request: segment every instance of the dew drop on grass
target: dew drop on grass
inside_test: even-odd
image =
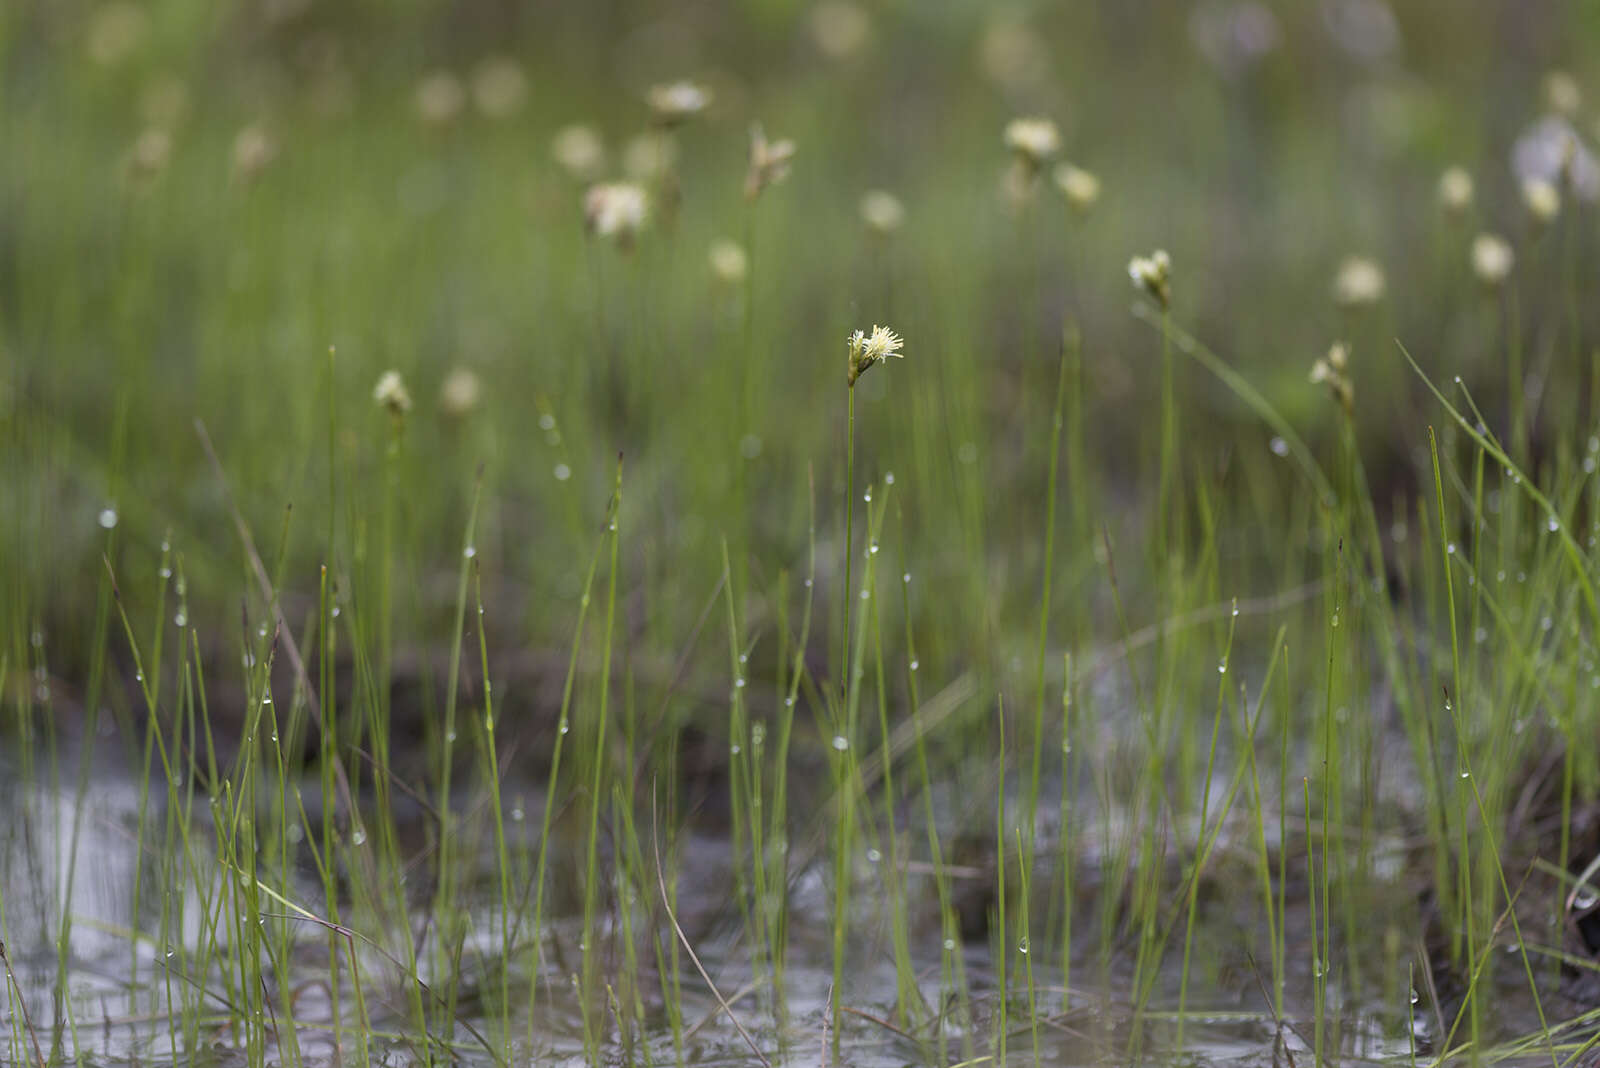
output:
[[[869,600],[871,595],[870,590],[864,589],[860,592],[860,599],[864,601]]]
[[[871,502],[873,498],[871,489],[869,486],[863,494],[863,501],[867,503]]]
[[[1030,943],[1028,938],[1025,936],[1019,940],[1018,947],[1019,954],[1026,955],[1030,952]]]
[[[743,689],[746,685],[746,679],[742,677],[739,677],[735,679],[734,685],[736,689]]]
[[[476,556],[476,551],[475,546],[468,544],[463,550],[463,557],[470,560]]]
[[[174,616],[173,621],[176,626],[180,628],[185,627],[187,623],[187,617],[185,613],[179,610]]]
[[[447,743],[454,743],[457,739],[457,733],[453,730],[448,730],[445,735],[445,739]]]
[[[1272,453],[1279,457],[1286,457],[1289,452],[1289,447],[1287,441],[1280,436],[1274,436],[1269,443],[1269,447]]]
[[[763,746],[765,739],[765,725],[759,722],[752,725],[751,730],[751,741],[753,746],[758,747]]]
[[[352,843],[356,846],[361,846],[365,844],[367,840],[367,834],[364,828],[357,827],[352,834]]]
[[[894,473],[891,471],[886,473],[884,479],[886,485],[893,485],[895,482],[895,478]]]
[[[1574,896],[1571,908],[1575,911],[1586,911],[1593,908],[1600,899],[1591,891],[1586,888]]]
[[[42,630],[36,629],[30,633],[30,642],[34,648],[42,648],[44,643],[45,637]]]
[[[550,413],[546,413],[539,416],[538,425],[541,430],[548,431],[554,429],[556,425],[554,417]]]
[[[730,755],[736,757],[742,754],[742,747],[737,743],[730,744]]]
[[[558,463],[554,466],[553,473],[555,478],[559,481],[567,481],[571,476],[571,469],[566,463]]]
[[[949,938],[945,938],[942,944],[943,949],[948,952],[954,951],[956,947],[954,940]]]
[[[525,818],[525,811],[520,805],[516,805],[511,809],[510,816],[513,822],[523,822]]]
[[[793,708],[795,704],[795,698],[791,696],[786,697],[784,702],[786,707]]]
[[[909,669],[914,672],[919,669],[920,664],[918,659],[912,659],[909,664]]]
[[[1548,518],[1546,527],[1549,532],[1554,533],[1560,531],[1560,520],[1555,514],[1551,514]]]
[[[108,507],[101,510],[98,516],[99,525],[106,530],[110,530],[116,527],[119,518],[117,513],[114,508]]]
[[[160,568],[158,573],[160,578],[165,579],[170,579],[173,573],[171,567],[164,566]]]
[[[909,584],[911,580],[911,576],[909,572],[904,572],[902,576],[902,580],[904,584]]]
[[[805,589],[812,589],[814,584],[812,579],[808,577],[809,578],[805,579],[803,584]]]
[[[835,750],[843,753],[849,749],[849,742],[843,735],[835,735],[832,740],[832,745]]]
[[[881,862],[882,858],[881,852],[875,848],[870,848],[866,855],[869,862],[875,864]]]
[[[875,539],[869,546],[868,553],[870,555],[876,555],[880,550],[880,546]]]
[[[273,702],[270,694],[263,696],[261,704],[262,702],[263,707],[272,705]]]
[[[1410,1003],[1414,1005],[1418,1003],[1420,999],[1418,991],[1414,988],[1412,988],[1409,993]]]
[[[1219,662],[1218,669],[1219,674],[1225,675],[1227,672],[1227,663],[1225,659],[1224,661]]]
[[[559,723],[559,732],[562,736],[568,734],[570,729],[570,725],[567,719],[564,716]]]
[[[1454,555],[1457,551],[1457,547],[1455,543],[1452,542],[1447,544],[1446,551],[1448,555]]]

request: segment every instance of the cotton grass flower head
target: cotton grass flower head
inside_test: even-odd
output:
[[[1507,278],[1514,265],[1514,253],[1510,244],[1498,235],[1491,233],[1480,233],[1475,237],[1471,249],[1471,263],[1474,274],[1487,286],[1497,287]]]
[[[748,257],[742,246],[730,239],[722,238],[713,242],[708,251],[708,260],[713,274],[718,281],[729,286],[736,286],[745,280],[748,274]]]
[[[1533,178],[1523,181],[1521,188],[1522,197],[1527,210],[1536,222],[1542,225],[1547,225],[1555,220],[1561,209],[1561,198],[1559,190],[1553,182],[1543,179]]]
[[[1440,204],[1449,214],[1462,215],[1471,207],[1474,197],[1474,183],[1470,174],[1461,166],[1451,166],[1442,173],[1438,182],[1437,193]]]
[[[440,410],[447,418],[456,419],[464,418],[478,406],[481,396],[481,385],[478,375],[468,368],[458,366],[450,371],[441,384],[439,395]]]
[[[847,340],[848,348],[848,362],[847,385],[853,388],[860,375],[873,365],[882,362],[891,357],[903,359],[903,339],[890,328],[875,324],[869,334],[860,330],[854,331]]]
[[[1003,137],[1004,144],[1031,173],[1036,173],[1061,151],[1061,138],[1057,126],[1051,119],[1040,117],[1020,117],[1012,120],[1005,127]]]
[[[412,401],[401,375],[397,370],[388,370],[381,375],[373,391],[373,398],[375,403],[387,409],[396,418],[402,417],[411,409]]]
[[[584,215],[587,229],[591,235],[614,240],[620,249],[629,250],[648,217],[648,198],[642,187],[634,183],[616,182],[593,185],[587,192],[584,199]]]
[[[755,200],[765,188],[786,178],[789,172],[796,149],[795,143],[788,138],[769,143],[760,123],[752,123],[750,131],[751,143],[745,189],[746,199]]]
[[[1358,256],[1349,256],[1341,263],[1335,276],[1333,287],[1334,300],[1344,307],[1357,307],[1375,304],[1383,298],[1386,288],[1386,278],[1381,266],[1369,258]]]
[[[871,21],[867,12],[857,4],[835,0],[825,0],[812,9],[810,20],[811,35],[819,50],[829,59],[842,60],[860,51],[871,35]]]
[[[709,89],[689,81],[679,81],[654,86],[648,91],[647,102],[657,125],[670,128],[681,124],[705,111],[711,104],[713,96]]]
[[[558,165],[574,178],[580,181],[591,181],[598,177],[605,169],[606,153],[604,144],[599,134],[592,126],[578,123],[565,126],[556,132],[551,142],[551,154]]]
[[[169,130],[159,127],[149,127],[142,131],[129,150],[124,161],[124,173],[127,179],[134,182],[148,181],[161,173],[167,166],[172,153],[173,141]]]
[[[1155,299],[1164,309],[1169,306],[1171,294],[1171,262],[1169,254],[1164,250],[1159,249],[1147,256],[1134,256],[1128,264],[1128,274],[1135,288]]]
[[[859,211],[863,223],[869,232],[880,238],[888,237],[903,225],[906,212],[901,201],[891,193],[883,190],[871,190],[864,194],[860,200]]]
[[[1340,403],[1347,416],[1353,414],[1353,403],[1354,395],[1353,382],[1348,372],[1349,355],[1347,346],[1341,342],[1335,342],[1330,348],[1326,356],[1315,361],[1310,374],[1310,381],[1314,384],[1327,384],[1331,395]]]
[[[1070,206],[1080,214],[1087,214],[1099,200],[1102,184],[1096,174],[1067,162],[1057,164],[1053,172],[1054,181]]]
[[[498,120],[509,118],[522,109],[528,93],[527,78],[520,64],[508,57],[489,57],[478,64],[471,76],[471,92],[474,105],[485,117]]]
[[[232,169],[235,180],[242,182],[254,181],[276,158],[279,150],[277,141],[264,125],[258,122],[243,127],[236,133],[232,146]]]
[[[1582,108],[1582,92],[1578,82],[1572,74],[1563,70],[1552,70],[1545,75],[1542,82],[1543,95],[1546,108],[1553,113],[1569,119],[1576,117]]]
[[[435,71],[425,76],[418,84],[414,94],[414,105],[418,118],[427,125],[441,127],[451,124],[460,116],[466,103],[466,91],[457,77],[449,71]]]
[[[632,138],[624,145],[622,155],[623,170],[634,182],[649,183],[659,181],[674,170],[677,157],[677,144],[675,140],[656,131],[639,134]]]

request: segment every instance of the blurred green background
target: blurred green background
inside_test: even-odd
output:
[[[1051,411],[1063,328],[1081,335],[1081,442],[1069,442],[1055,617],[1075,635],[1093,628],[1104,577],[1088,551],[1097,531],[1139,547],[1155,489],[1159,335],[1129,313],[1128,257],[1162,246],[1174,259],[1173,316],[1242,371],[1320,453],[1337,442],[1338,410],[1306,375],[1335,339],[1350,343],[1358,431],[1379,502],[1416,493],[1414,459],[1434,415],[1392,341],[1399,337],[1435,377],[1463,376],[1502,425],[1508,348],[1529,372],[1532,448],[1550,454],[1591,418],[1592,376],[1573,342],[1592,333],[1593,210],[1570,180],[1556,226],[1527,210],[1512,155],[1519,137],[1557,111],[1581,154],[1598,132],[1591,93],[1600,7],[1524,0],[985,3],[74,2],[15,0],[0,7],[0,613],[13,663],[33,663],[26,636],[41,633],[67,693],[88,662],[93,599],[107,546],[128,598],[152,601],[163,541],[182,554],[190,599],[221,649],[236,649],[240,601],[255,596],[224,500],[191,422],[206,424],[240,508],[270,564],[286,528],[286,595],[303,615],[327,560],[347,604],[369,599],[391,417],[371,399],[381,372],[398,369],[414,398],[397,455],[396,641],[422,658],[446,639],[474,471],[485,470],[481,535],[493,652],[564,645],[619,451],[626,455],[623,521],[629,648],[665,682],[721,574],[720,538],[729,538],[752,634],[771,626],[781,570],[804,574],[812,471],[823,590],[840,557],[846,333],[882,321],[906,336],[907,358],[861,380],[857,488],[895,473],[898,504],[884,532],[911,584],[924,657],[950,675],[968,663],[1014,672],[1036,624]],[[1283,585],[1282,530],[1306,501],[1266,426],[1198,366],[1179,362],[1184,476],[1248,504],[1225,537],[1230,594],[1270,593]],[[1054,120],[1066,159],[1100,178],[1099,200],[1075,212],[1045,174],[1025,204],[1007,200],[1004,126],[1022,114]],[[652,195],[651,218],[631,251],[584,231],[584,189],[592,180],[632,178]],[[743,194],[751,122],[797,146],[791,175],[750,202]],[[649,88],[683,78],[712,92],[707,110],[667,132],[651,121]],[[1479,230],[1504,234],[1517,254],[1507,286],[1491,291],[1473,277],[1468,249]],[[1378,264],[1387,284],[1372,304],[1341,305],[1334,279],[1352,255]],[[904,224],[886,236],[865,228],[857,205],[874,188],[904,203]],[[555,146],[574,123],[598,135],[604,158],[576,170]],[[723,237],[747,250],[747,282],[718,280],[707,253]],[[1463,211],[1440,206],[1438,180],[1449,166],[1466,168],[1477,194]],[[442,401],[440,388],[461,367],[477,377],[477,397]]]

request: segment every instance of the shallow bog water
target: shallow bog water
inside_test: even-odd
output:
[[[106,1064],[373,1063],[423,1063],[415,1026],[419,1003],[437,1052],[447,1043],[455,1063],[590,1064],[586,1034],[608,1064],[756,1064],[760,1056],[788,1064],[828,1064],[834,1039],[831,857],[795,848],[790,864],[780,1004],[768,961],[750,939],[728,836],[681,831],[667,845],[673,914],[668,918],[649,886],[611,887],[595,924],[602,998],[579,996],[584,956],[580,850],[575,841],[552,841],[544,933],[535,951],[525,890],[544,790],[536,783],[509,783],[514,930],[503,923],[496,852],[482,843],[462,851],[450,921],[454,950],[442,958],[427,949],[441,940],[420,812],[397,822],[412,944],[423,947],[412,972],[401,958],[407,935],[351,918],[361,937],[342,938],[308,917],[326,914],[326,890],[306,850],[285,885],[260,869],[255,916],[224,906],[230,882],[205,797],[182,790],[189,834],[163,782],[147,789],[118,761],[98,758],[80,794],[74,760],[60,760],[61,775],[9,765],[0,782],[0,927],[10,971],[0,1009],[0,1063],[34,1063],[36,1054]],[[1168,947],[1139,982],[1137,932],[1105,923],[1093,900],[1105,892],[1103,868],[1114,860],[1115,816],[1109,813],[1075,842],[1081,876],[1068,991],[1053,918],[1042,919],[1031,944],[1002,944],[992,928],[963,940],[940,928],[935,884],[915,860],[900,865],[910,986],[895,967],[895,906],[885,889],[890,861],[866,848],[855,867],[839,1023],[842,1062],[861,1066],[980,1063],[1001,1053],[1012,1063],[1309,1063],[1316,1040],[1317,979],[1303,885],[1287,891],[1283,1021],[1276,1020],[1257,889],[1225,854],[1243,847],[1224,835],[1217,878],[1199,894],[1185,997],[1177,892],[1158,911]],[[1358,921],[1383,928],[1390,955],[1347,960],[1338,947],[1325,977],[1323,1049],[1342,1060],[1398,1063],[1438,1053],[1459,993],[1433,989],[1415,967],[1425,923],[1404,867],[1381,857]],[[1506,1043],[1538,1032],[1515,944],[1502,933],[1481,1026],[1499,1061],[1550,1063],[1542,1044],[1519,1050]],[[1571,1020],[1583,1011],[1582,989],[1539,956],[1534,957],[1548,1020]],[[269,932],[259,975],[264,988],[253,1001],[240,985],[239,925],[253,921]],[[1059,855],[1056,830],[1042,822],[1033,881],[1043,888]],[[978,893],[994,872],[957,870],[951,886]],[[310,828],[318,825],[315,783],[301,784]],[[277,1036],[251,1046],[247,1032],[252,1010],[266,1035]],[[362,917],[342,877],[337,908]],[[1561,1035],[1570,1051],[1584,1035],[1577,1027]],[[1042,917],[1050,907],[1043,890],[1032,897]],[[700,967],[675,935],[675,920]]]

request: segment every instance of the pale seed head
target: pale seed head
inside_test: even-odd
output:
[[[1438,198],[1441,205],[1445,210],[1453,214],[1461,214],[1471,207],[1474,196],[1474,184],[1471,176],[1464,168],[1457,166],[1448,167],[1441,175],[1438,184]]]
[[[1081,214],[1087,214],[1098,200],[1101,192],[1101,183],[1097,176],[1091,172],[1066,162],[1057,165],[1053,173],[1055,184],[1072,207]]]
[[[864,224],[869,231],[878,236],[887,236],[902,227],[905,216],[905,210],[900,200],[892,194],[883,190],[872,190],[862,196],[859,207],[860,215]]]
[[[708,257],[712,272],[718,281],[730,286],[738,285],[744,281],[748,273],[748,257],[742,246],[732,240],[724,238],[714,241],[709,248]]]
[[[642,187],[632,183],[619,182],[597,184],[588,190],[584,199],[584,213],[587,229],[592,235],[615,240],[619,247],[625,250],[631,247],[648,216],[648,199]]]
[[[750,130],[751,144],[745,190],[747,199],[755,199],[768,186],[781,181],[788,175],[796,149],[795,143],[788,139],[769,142],[760,123],[753,123]]]
[[[1171,292],[1171,261],[1167,251],[1158,249],[1148,256],[1137,256],[1131,259],[1128,266],[1128,274],[1134,286],[1154,299],[1165,309],[1170,304]]]
[[[1386,279],[1382,268],[1373,260],[1358,256],[1350,256],[1342,262],[1336,274],[1333,287],[1334,298],[1339,304],[1349,307],[1371,305],[1382,299],[1386,288]]]
[[[1542,225],[1551,223],[1561,211],[1561,198],[1559,190],[1553,182],[1537,178],[1523,181],[1521,190],[1525,206],[1536,222]]]
[[[655,120],[659,125],[669,127],[678,125],[701,113],[710,105],[713,97],[709,89],[688,81],[680,81],[654,86],[648,91],[647,100]]]
[[[874,325],[870,334],[859,330],[853,332],[847,340],[848,350],[848,362],[847,383],[852,388],[861,374],[876,363],[884,362],[888,358],[903,358],[903,339],[888,327]]]
[[[596,179],[605,169],[605,148],[600,135],[590,126],[583,124],[573,124],[561,128],[554,136],[550,147],[555,162],[580,182]]]
[[[1474,274],[1486,285],[1493,287],[1500,285],[1508,276],[1514,265],[1514,253],[1510,244],[1498,235],[1490,233],[1480,233],[1474,239],[1471,250],[1471,263]]]
[[[445,126],[454,122],[460,115],[466,103],[466,92],[458,78],[450,71],[435,71],[425,76],[418,84],[414,94],[414,104],[418,118],[426,124],[433,126]]]
[[[525,102],[528,90],[527,78],[520,64],[508,57],[491,57],[483,61],[474,69],[471,80],[471,89],[473,101],[479,112],[490,119],[506,119],[517,113]]]
[[[439,399],[440,410],[447,417],[457,419],[464,417],[478,406],[481,394],[480,378],[471,370],[464,367],[455,367],[441,383]]]
[[[388,409],[393,416],[400,417],[410,410],[412,403],[410,395],[404,384],[402,377],[397,370],[388,370],[381,375],[373,391],[373,400],[379,405]]]
[[[1022,117],[1011,120],[1005,128],[1003,138],[1005,146],[1034,171],[1041,168],[1060,151],[1061,143],[1060,133],[1055,123],[1048,118],[1038,117]]]

